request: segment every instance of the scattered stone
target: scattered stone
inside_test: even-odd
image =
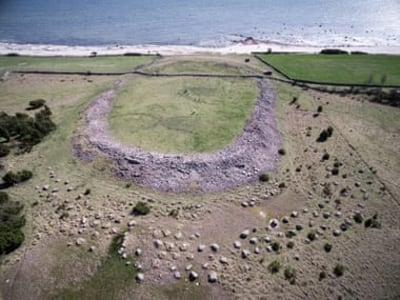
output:
[[[220,260],[220,263],[224,264],[228,264],[228,260],[225,256],[221,256],[219,262]]]
[[[79,246],[87,242],[86,241],[84,238],[80,237],[76,240],[76,245]]]
[[[313,213],[313,217],[315,217],[315,218],[319,216],[319,213],[317,211],[313,211],[312,215]]]
[[[273,251],[272,246],[268,245],[266,248],[266,249],[268,252],[272,252]]]
[[[301,231],[303,229],[303,225],[301,224],[296,224],[295,228],[296,228],[297,231]]]
[[[334,230],[333,231],[333,235],[336,236],[340,236],[341,233],[340,230],[336,229]]]
[[[171,242],[167,242],[166,244],[165,242],[166,250],[169,252],[173,251],[173,250],[175,247],[174,243]]]
[[[204,263],[202,266],[203,269],[206,270],[208,269],[209,265],[209,263]]]
[[[342,215],[343,214],[339,211],[336,211],[335,214],[336,217],[341,217]]]
[[[165,230],[162,230],[162,233],[164,237],[169,237],[171,235],[171,231],[167,229],[163,229]]]
[[[253,200],[252,199],[249,203],[249,206],[254,207],[256,204],[257,203]]]
[[[198,274],[196,272],[192,271],[191,271],[189,275],[189,279],[190,281],[194,281],[198,278]]]
[[[272,228],[278,228],[279,226],[279,221],[276,219],[271,219],[269,223],[269,226]]]
[[[234,245],[234,248],[239,249],[241,246],[241,242],[239,241],[235,241],[233,245]]]
[[[182,239],[183,236],[181,232],[178,232],[174,235],[175,239],[179,240]]]
[[[244,249],[243,251],[242,249],[242,254],[241,252],[242,258],[247,258],[250,254],[250,252],[249,251]]]
[[[369,196],[370,195],[366,192],[365,194],[364,192],[363,199],[364,200],[368,200]]]
[[[142,273],[138,273],[136,277],[136,280],[140,282],[144,280],[144,274]]]
[[[307,213],[308,212],[308,208],[304,208],[303,211],[303,213]]]
[[[47,191],[49,189],[49,185],[43,185],[42,189],[44,190],[42,191]]]
[[[245,208],[249,206],[247,205],[249,205],[247,201],[243,201],[241,204],[241,206]]]
[[[269,236],[265,236],[264,239],[264,240],[266,243],[270,243],[271,242],[271,238]]]
[[[214,283],[218,280],[218,276],[216,272],[215,271],[211,271],[208,275],[208,280],[210,283]]]
[[[181,279],[181,273],[179,271],[175,271],[173,274],[174,278],[178,280]]]
[[[139,263],[135,263],[134,265],[135,269],[139,271],[143,269],[143,266]]]
[[[142,252],[143,251],[139,248],[137,248],[135,252],[136,257],[137,256],[141,256]]]
[[[188,250],[189,246],[189,244],[187,243],[183,243],[179,246],[179,250],[182,252],[184,252]]]
[[[343,231],[346,231],[348,229],[349,225],[345,223],[343,223],[340,225],[340,229]]]
[[[188,264],[185,268],[186,271],[190,271],[192,269],[193,265],[192,264]]]
[[[324,212],[323,214],[323,218],[328,219],[330,217],[330,213],[328,212]]]
[[[247,229],[241,232],[243,233],[240,234],[240,238],[245,239],[247,238],[250,233],[250,230]]]
[[[261,252],[259,247],[255,247],[254,252],[255,254],[259,254]]]
[[[298,217],[298,212],[296,211],[292,211],[291,216],[291,217],[295,218]]]
[[[89,251],[90,252],[95,252],[96,248],[95,246],[90,246]]]
[[[215,243],[212,243],[210,247],[212,251],[217,252],[218,252],[219,248],[219,245]]]
[[[289,223],[289,217],[285,216],[282,218],[282,222],[286,224]]]
[[[198,245],[198,249],[197,247],[198,252],[203,252],[205,250],[206,246],[207,245],[202,244]]]
[[[157,239],[157,240],[154,241],[154,245],[157,249],[161,248],[164,244],[162,241]]]
[[[136,225],[138,223],[134,220],[130,220],[131,221],[128,221],[127,225],[129,226],[127,227],[132,227]],[[100,216],[99,215],[98,219],[102,218]]]

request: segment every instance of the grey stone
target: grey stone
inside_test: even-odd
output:
[[[253,237],[248,241],[252,244],[257,244],[258,240],[257,237]]]
[[[201,244],[200,245],[199,244],[197,248],[198,252],[203,252],[205,250],[206,246],[207,245]]]
[[[239,241],[235,241],[233,245],[234,245],[234,248],[239,249],[241,246],[241,242]]]
[[[218,280],[218,276],[216,272],[214,271],[210,271],[210,273],[208,275],[208,280],[210,283],[214,283]]]
[[[249,251],[245,249],[243,249],[241,254],[242,258],[246,258],[250,255],[250,251]]]
[[[194,281],[198,278],[198,274],[196,272],[192,271],[191,271],[189,275],[189,279],[190,281]]]
[[[181,273],[179,271],[175,271],[173,274],[174,278],[178,280],[181,279]]]
[[[141,282],[142,281],[144,280],[144,274],[142,273],[138,273],[136,277],[136,280]]]
[[[220,263],[224,264],[228,264],[228,260],[225,256],[221,256],[219,262],[220,260]]]
[[[250,233],[250,230],[247,229],[241,232],[243,233],[240,234],[240,238],[244,239],[247,238]]]
[[[214,243],[210,245],[211,250],[215,252],[218,252],[219,249],[219,245],[215,243]]]

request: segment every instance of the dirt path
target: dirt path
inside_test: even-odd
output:
[[[111,111],[115,94],[114,89],[104,93],[92,101],[86,111],[86,128],[83,133],[84,138],[99,151],[115,161],[116,173],[139,184],[160,190],[179,192],[192,190],[211,191],[222,190],[256,180],[261,172],[274,169],[278,156],[277,152],[281,145],[280,137],[277,128],[274,107],[276,97],[272,88],[265,81],[259,80],[260,95],[252,113],[251,117],[244,129],[233,143],[221,150],[212,153],[192,154],[166,154],[144,151],[137,147],[125,145],[117,141],[111,134],[108,126],[107,115]],[[82,156],[77,152],[78,157]]]

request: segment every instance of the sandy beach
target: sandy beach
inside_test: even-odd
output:
[[[88,56],[95,52],[98,55],[122,55],[128,53],[171,55],[187,55],[199,53],[228,54],[249,54],[253,52],[266,52],[270,50],[274,52],[301,53],[317,53],[326,48],[330,48],[329,46],[295,45],[258,41],[248,37],[246,40],[224,47],[207,47],[174,45],[125,45],[103,46],[76,46],[54,45],[28,44],[0,43],[0,55],[6,55],[12,53],[31,56]],[[331,47],[349,51],[360,51],[375,54],[400,54],[400,46],[358,46],[344,45],[340,47]]]

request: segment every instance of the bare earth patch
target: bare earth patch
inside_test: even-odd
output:
[[[111,90],[102,94],[91,103],[86,111],[86,118],[87,126],[83,134],[87,141],[101,152],[115,161],[116,165],[116,173],[120,176],[128,178],[139,184],[160,190],[177,192],[194,190],[209,191],[223,190],[256,180],[260,172],[273,170],[278,159],[278,152],[281,142],[276,124],[274,111],[275,93],[264,81],[259,81],[260,95],[252,113],[250,120],[234,142],[223,149],[212,153],[192,154],[166,154],[144,151],[137,147],[130,145],[125,145],[116,140],[110,133],[107,116],[111,110],[115,96],[115,91]]]

